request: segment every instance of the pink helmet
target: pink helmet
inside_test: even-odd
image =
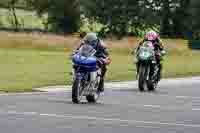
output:
[[[157,39],[159,36],[157,32],[156,34],[156,32],[152,30],[148,32],[145,34],[145,39],[149,40],[147,41],[152,41]]]

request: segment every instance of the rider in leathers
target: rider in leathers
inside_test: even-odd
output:
[[[156,57],[157,62],[159,65],[159,69],[158,80],[162,79],[161,78],[162,67],[163,69],[162,65],[161,60],[162,53],[164,56],[165,52],[165,49],[163,44],[160,38],[159,37],[158,33],[156,33],[156,32],[152,30],[152,31],[147,32],[145,35],[144,39],[141,41],[136,49],[136,53],[137,52],[142,44],[147,41],[151,41],[154,46],[154,51],[155,49],[156,54],[160,54],[160,56],[156,56],[157,58]],[[138,65],[136,61],[137,72],[138,74]]]
[[[106,66],[111,63],[111,57],[110,59],[109,54],[107,48],[107,47],[103,41],[98,38],[96,33],[90,32],[92,33],[87,33],[83,39],[82,40],[79,47],[78,46],[77,51],[82,45],[87,44],[91,45],[96,51],[96,54],[95,55],[98,59],[98,65],[101,69],[101,78],[100,83],[98,89],[99,92],[103,92],[104,90],[104,78],[107,70]]]

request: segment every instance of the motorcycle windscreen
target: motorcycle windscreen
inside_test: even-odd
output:
[[[142,46],[147,47],[154,49],[154,46],[152,42],[150,41],[145,41],[142,45]]]
[[[151,48],[147,47],[141,47],[138,53],[138,56],[140,60],[148,60],[152,58],[153,54],[153,50]]]
[[[75,65],[80,66],[81,69],[86,72],[92,72],[97,70],[97,59],[94,57],[86,57],[82,56],[79,54],[75,54],[74,56],[73,54],[72,60]]]
[[[93,55],[97,52],[96,51],[91,45],[85,44],[80,47],[78,52],[81,56],[88,57],[95,56]]]

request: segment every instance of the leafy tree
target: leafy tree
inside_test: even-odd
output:
[[[51,29],[52,30],[58,32],[63,32],[67,33],[70,32],[74,32],[78,31],[80,22],[80,8],[79,1],[77,0],[27,0],[27,4],[31,6],[34,10],[36,10],[39,16],[41,16],[46,13],[48,14],[48,18],[47,25],[50,25]]]
[[[142,0],[94,0],[84,0],[83,2],[82,0],[83,10],[87,17],[91,19],[97,20],[97,21],[105,26],[102,30],[104,32],[106,31],[116,35],[122,36],[127,34],[130,30],[131,28],[131,32],[136,31],[136,29],[145,27],[148,25],[147,21],[143,18],[145,13],[146,9],[142,8],[144,4],[140,4]]]

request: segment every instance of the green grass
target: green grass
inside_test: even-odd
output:
[[[198,61],[200,58],[200,51],[184,51],[181,53],[173,54],[169,54],[166,58],[166,59],[164,63],[164,68],[163,72],[165,77],[174,77],[191,76],[195,76],[200,75],[200,62]]]
[[[20,23],[21,24],[23,25],[22,28],[37,28],[44,29],[44,25],[42,23],[42,19],[37,16],[35,12],[22,10],[23,9],[17,9],[16,14]],[[9,11],[3,8],[0,8],[0,26],[3,26],[8,28],[12,28],[11,19],[12,21],[12,16],[9,12]]]
[[[200,51],[185,51],[185,54],[184,51],[181,55],[178,51],[176,55],[176,53],[172,53],[170,52],[165,58],[163,62],[163,68],[164,66],[163,73],[163,77],[166,78],[178,77],[191,76],[195,76],[200,75],[200,62],[198,61],[200,58]],[[131,80],[135,79],[135,71],[136,69],[134,64],[133,63],[134,59],[131,55],[119,54],[114,53],[113,55],[112,53],[113,63],[110,65],[107,79],[110,80]]]
[[[22,37],[18,36],[16,37],[9,35],[4,34],[6,33],[1,33],[2,38],[0,38],[0,51],[1,69],[0,80],[0,90],[7,92],[17,92],[32,91],[32,88],[47,86],[58,85],[69,85],[71,82],[71,77],[68,72],[71,72],[71,62],[68,58],[74,42],[72,37],[64,38],[67,40],[58,39],[60,38],[50,40],[49,43],[42,39],[39,41],[37,39],[22,35]],[[200,61],[199,63],[200,55],[200,51],[192,51],[187,48],[184,43],[180,44],[173,45],[173,47],[168,45],[168,54],[164,62],[164,68],[163,73],[165,78],[172,77],[178,77],[200,75]],[[112,63],[108,67],[108,72],[106,76],[106,81],[127,80],[135,80],[135,66],[133,63],[134,57],[130,53],[130,47],[116,47],[112,46],[110,52],[111,50]],[[53,38],[50,36],[47,40]],[[173,42],[171,39],[169,43]],[[57,40],[54,43],[53,40]]]
[[[70,82],[70,78],[68,74],[70,70],[70,62],[67,57],[67,56],[68,55],[63,52],[43,51],[39,50],[35,50],[7,49],[0,49],[1,70],[0,79],[0,88],[4,91],[12,92],[18,91],[16,92],[27,91],[31,91],[31,89],[35,87],[39,87],[49,85],[65,84],[69,84]]]
[[[1,68],[0,83],[0,87],[2,91],[11,92],[16,92],[31,91],[32,88],[53,85],[65,85],[71,83],[69,72],[71,71],[71,64],[68,58],[69,53],[67,53],[60,51],[49,51],[29,49],[28,50],[22,49],[9,49],[1,48],[0,51]],[[188,52],[187,54],[181,55],[169,55],[166,59],[164,65],[164,76],[168,77],[191,76],[200,74],[200,62],[198,61],[200,57],[200,52]],[[124,80],[131,80],[135,79],[135,67],[133,64],[133,57],[129,55],[112,53],[112,57],[113,61],[112,63],[108,68],[107,81]]]
[[[32,88],[51,85],[63,85],[71,83],[69,72],[71,71],[71,63],[68,57],[70,53],[66,53],[62,51],[42,50],[31,49],[1,48],[0,51],[0,59],[2,64],[1,67],[0,84],[0,88],[4,91],[12,92],[31,91]],[[109,70],[107,76],[107,80],[119,80],[134,79],[133,75],[134,73],[132,69],[134,67],[131,63],[130,57],[126,55],[119,55],[113,54],[113,63],[109,66]],[[124,62],[118,62],[119,59]],[[129,66],[123,65],[129,63]]]

